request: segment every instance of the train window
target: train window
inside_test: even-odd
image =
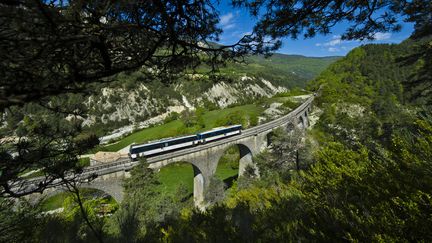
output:
[[[171,140],[167,142],[168,144],[168,146],[184,143],[196,140],[198,138],[195,136],[191,136],[189,137],[180,138],[172,140]]]

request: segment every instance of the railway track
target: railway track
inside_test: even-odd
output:
[[[270,131],[293,121],[300,113],[304,112],[314,100],[314,96],[313,95],[298,107],[286,115],[271,121],[248,129],[242,130],[242,134],[215,141],[185,149],[151,157],[147,159],[147,163],[155,163],[164,160],[173,158],[217,146],[252,136],[257,135],[261,133]],[[81,180],[87,180],[96,176],[100,176],[113,173],[120,171],[127,171],[131,169],[139,163],[138,161],[132,161],[128,158],[126,158],[110,163],[85,167],[82,172],[78,176],[74,174],[66,175],[66,178],[71,179],[75,177]],[[14,183],[13,188],[20,191],[32,190],[42,183],[50,179],[42,176],[18,181]],[[60,178],[55,180],[51,181],[52,187],[57,185],[61,182]]]

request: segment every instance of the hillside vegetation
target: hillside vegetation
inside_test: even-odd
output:
[[[330,64],[339,58],[337,57],[325,57],[319,58],[279,54],[275,54],[269,58],[255,56],[246,58],[246,63],[230,63],[219,68],[218,72],[212,73],[209,68],[202,66],[196,70],[185,75],[173,75],[169,77],[149,78],[146,70],[124,73],[117,75],[112,83],[95,87],[99,92],[87,99],[86,105],[89,109],[89,115],[83,123],[93,128],[100,136],[116,128],[131,124],[136,124],[156,116],[173,112],[179,113],[187,109],[201,107],[208,109],[224,108],[231,106],[253,103],[256,98],[272,96],[279,92],[283,92],[294,87],[301,88],[306,86],[306,82],[315,77]],[[161,83],[161,78],[171,78],[172,85],[167,86]]]
[[[29,103],[22,107],[13,107],[2,114],[0,133],[4,138],[13,138],[26,133],[26,127],[32,119],[39,117],[50,117],[57,122],[63,119],[73,119],[83,127],[83,137],[99,137],[112,133],[115,129],[130,126],[129,130],[114,138],[117,139],[135,130],[162,123],[171,114],[201,108],[209,111],[254,103],[259,98],[271,97],[278,93],[305,86],[310,77],[314,77],[339,57],[328,57],[318,58],[276,54],[268,59],[261,57],[249,57],[246,61],[250,64],[229,63],[224,67],[220,67],[220,72],[210,74],[208,68],[203,66],[192,72],[163,76],[151,74],[152,70],[141,70],[133,72],[124,72],[101,83],[92,85],[90,90],[85,94],[70,94],[54,98],[50,102],[56,109],[46,109],[43,104]],[[61,113],[61,119],[58,114],[53,113],[58,110],[77,110],[79,114],[71,114]],[[163,78],[169,79],[170,86],[161,82]],[[103,142],[109,142],[113,138],[108,138]],[[303,67],[297,63],[308,64]],[[172,133],[167,135],[171,136],[176,134]],[[147,140],[155,138],[150,136]]]
[[[225,191],[225,180],[235,177],[235,166],[238,155],[229,151],[224,156],[219,174],[212,178],[205,194],[209,204],[205,212],[193,208],[191,204],[192,176],[191,166],[179,165],[174,169],[167,167],[158,174],[142,162],[131,171],[131,177],[124,181],[125,199],[111,217],[98,217],[97,209],[88,206],[90,219],[107,242],[115,242],[125,240],[137,242],[285,242],[303,241],[322,242],[432,242],[431,226],[432,222],[432,113],[421,99],[414,99],[405,84],[415,75],[417,69],[426,67],[422,59],[406,66],[401,66],[400,59],[415,52],[416,42],[408,40],[398,45],[367,45],[354,49],[345,57],[332,64],[307,86],[318,93],[314,114],[321,114],[318,123],[307,131],[307,138],[303,139],[302,131],[297,129],[290,133],[283,130],[276,131],[271,137],[272,144],[270,149],[254,157],[260,172],[259,178],[249,169]],[[69,213],[46,217],[32,229],[38,240],[66,241],[70,235],[78,236],[85,241],[94,240],[82,220],[74,220]],[[55,234],[49,234],[51,229],[50,224],[56,225]],[[284,98],[282,93],[273,99]],[[190,181],[185,183],[178,180],[183,179]]]
[[[154,233],[159,236],[174,240],[199,241],[229,239],[233,241],[299,241],[358,241],[362,242],[391,241],[431,241],[432,237],[430,229],[432,205],[432,115],[428,107],[423,107],[417,103],[407,102],[413,98],[403,86],[423,63],[421,59],[409,66],[401,66],[399,59],[412,53],[418,43],[408,40],[398,45],[367,45],[354,49],[344,58],[333,64],[309,85],[313,90],[321,86],[321,94],[317,100],[322,113],[319,123],[310,131],[309,140],[321,146],[305,152],[314,154],[311,161],[303,160],[309,168],[299,172],[291,170],[269,170],[269,165],[260,167],[261,179],[253,183],[246,189],[240,189],[223,203],[215,206],[206,213],[195,212],[159,229],[163,234]],[[264,158],[264,165],[271,163],[272,156]]]

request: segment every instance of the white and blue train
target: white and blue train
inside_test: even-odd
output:
[[[131,145],[129,151],[129,155],[132,160],[136,159],[139,157],[148,157],[170,151],[177,150],[197,145],[235,135],[241,134],[242,125],[234,125],[229,127],[217,128],[210,131],[203,132],[198,134],[174,138],[161,140],[144,144],[135,145]]]

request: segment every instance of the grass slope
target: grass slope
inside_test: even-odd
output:
[[[57,209],[63,207],[64,205],[65,200],[69,197],[73,197],[75,195],[70,192],[59,192],[59,193],[49,197],[43,200],[41,206],[42,211],[46,212],[49,211]],[[86,200],[91,200],[96,198],[107,197],[108,199],[108,203],[111,204],[117,204],[116,200],[111,196],[110,195],[106,195],[105,192],[96,189],[88,188],[82,188],[81,190],[80,188],[80,193],[83,199]]]
[[[193,194],[193,186],[194,174],[192,165],[186,162],[176,163],[161,168],[157,175],[161,183],[159,186],[159,190],[164,193],[173,195],[181,183],[185,185],[189,193]],[[233,161],[229,162],[221,160],[217,168],[216,172],[216,176],[223,181],[234,176],[238,174],[238,169],[233,169],[231,165],[238,162]]]

